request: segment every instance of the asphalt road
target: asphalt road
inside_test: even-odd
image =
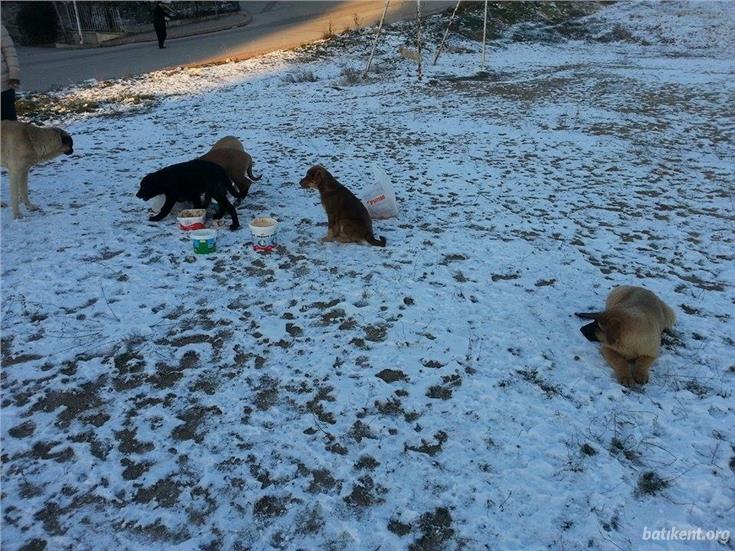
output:
[[[322,38],[329,28],[335,33],[351,27],[372,25],[379,21],[384,5],[382,0],[341,1],[242,2],[243,8],[253,16],[253,21],[246,26],[214,33],[167,40],[165,49],[160,51],[155,41],[100,48],[64,49],[19,47],[18,52],[21,70],[21,84],[24,91],[43,91],[91,79],[101,80],[135,75],[171,67],[202,64],[229,59],[244,59],[277,50],[293,48]],[[417,3],[413,0],[392,0],[387,15],[388,22],[415,17]],[[422,14],[435,13],[454,5],[454,1],[431,0],[422,2]]]

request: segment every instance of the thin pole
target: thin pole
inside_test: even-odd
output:
[[[371,52],[369,58],[367,66],[363,74],[363,77],[367,76],[371,66],[372,61],[377,45],[389,4],[391,0],[385,0],[384,8],[379,24],[374,40]]]
[[[73,0],[73,4],[76,20],[78,33],[79,35],[80,45],[83,45],[83,37],[81,29],[80,21],[77,6],[76,0]]]
[[[485,0],[484,7],[484,13],[483,36],[482,54],[481,65],[483,69],[485,65],[486,36],[487,24],[488,0]]]
[[[417,39],[418,61],[418,80],[422,80],[422,60],[421,37],[421,0],[417,0]]]
[[[58,21],[64,35],[63,39],[61,40],[66,40],[67,36],[67,31],[65,23],[64,25],[64,20],[58,7],[56,3],[57,2],[52,2],[52,4],[56,13]]]
[[[441,53],[451,25],[461,2],[461,0],[457,0],[457,2],[451,16],[446,29],[443,36],[438,49],[433,60],[433,65],[435,65],[439,56]]]

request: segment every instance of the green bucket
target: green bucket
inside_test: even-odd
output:
[[[216,251],[216,231],[211,229],[202,229],[200,230],[195,230],[190,232],[190,236],[192,240],[194,252],[198,254],[208,254]]]

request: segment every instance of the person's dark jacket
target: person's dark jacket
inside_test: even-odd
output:
[[[153,17],[153,21],[154,27],[158,27],[165,28],[166,24],[166,18],[171,18],[172,12],[165,6],[159,2],[154,6]]]

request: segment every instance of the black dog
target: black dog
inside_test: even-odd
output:
[[[236,210],[226,197],[228,191],[234,196],[240,198],[240,194],[232,184],[226,171],[220,166],[212,162],[198,159],[172,165],[150,174],[143,178],[136,196],[146,201],[162,193],[166,196],[165,203],[158,214],[150,217],[149,221],[160,221],[168,215],[176,202],[190,201],[195,208],[206,208],[211,198],[215,199],[220,207],[213,217],[219,220],[224,214],[225,210],[230,214],[232,221],[230,229],[235,230],[240,227]],[[202,195],[205,195],[205,205],[202,204]]]

